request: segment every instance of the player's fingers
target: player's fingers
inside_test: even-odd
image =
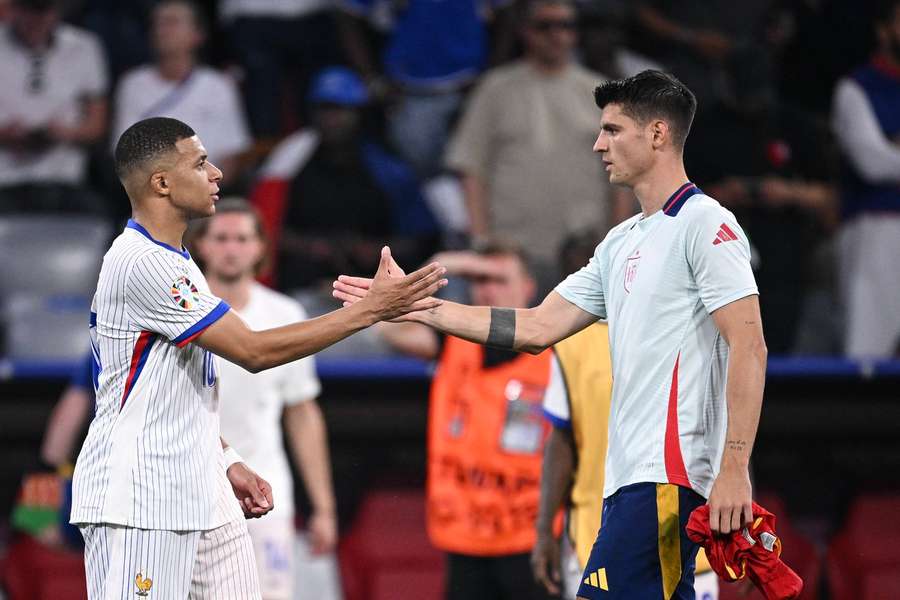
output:
[[[752,507],[752,503],[745,503],[742,510],[743,516],[743,525],[750,526],[754,523],[754,519]]]
[[[264,509],[269,509],[270,504],[266,497],[264,492],[261,488],[260,479],[254,477],[248,486],[252,499],[255,505]]]
[[[340,275],[337,281],[338,282],[361,289],[368,290],[371,286],[372,282],[371,278],[356,277],[352,276]]]
[[[732,508],[730,525],[731,531],[739,531],[743,528],[742,511],[742,507],[739,505]]]
[[[717,533],[721,532],[720,523],[720,511],[718,507],[714,505],[710,505],[710,511],[709,515],[710,521],[710,528],[712,532]]]
[[[378,268],[376,272],[376,278],[380,276],[388,277],[388,271],[390,267],[391,258],[390,254],[390,250],[388,246],[384,246],[381,250],[381,254]]]
[[[368,290],[364,288],[341,282],[335,282],[333,286],[333,290],[358,298],[362,298],[366,296],[368,292]]]
[[[416,312],[426,310],[430,310],[439,306],[444,302],[438,298],[429,297],[417,301],[410,305],[409,312]]]
[[[439,290],[447,285],[448,281],[449,280],[441,278],[438,274],[435,279],[430,279],[428,284],[413,291],[412,298],[415,301],[432,296],[438,292]],[[418,286],[421,284],[415,284]]]
[[[408,285],[418,281],[443,268],[439,263],[431,263],[409,274],[404,277],[404,283]]]

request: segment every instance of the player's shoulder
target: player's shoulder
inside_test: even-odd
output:
[[[681,219],[681,224],[687,227],[699,223],[705,223],[711,220],[723,219],[727,220],[734,221],[735,217],[731,211],[724,207],[716,200],[707,194],[701,192],[695,194],[688,199],[678,212],[677,218]]]
[[[118,263],[126,268],[126,274],[134,271],[145,272],[149,274],[168,275],[175,271],[181,272],[186,271],[187,263],[184,255],[175,250],[162,246],[147,239],[139,232],[131,228],[126,228],[114,241],[104,258],[104,262]]]
[[[254,282],[252,289],[252,294],[256,297],[253,299],[266,309],[266,312],[272,316],[285,320],[287,322],[294,322],[298,320],[303,320],[307,318],[306,312],[300,303],[294,299],[257,282]]]

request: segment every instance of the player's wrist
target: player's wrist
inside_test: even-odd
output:
[[[233,447],[229,446],[224,449],[225,463],[225,468],[226,472],[235,464],[244,462],[243,458],[241,457]]]

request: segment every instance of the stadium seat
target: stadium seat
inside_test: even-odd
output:
[[[45,545],[28,536],[23,536],[9,546],[7,553],[0,562],[0,584],[8,595],[8,600],[87,600],[87,594],[83,555],[79,552],[55,549]]]
[[[829,546],[827,561],[828,579],[831,595],[834,600],[858,600],[862,598],[900,598],[900,594],[882,596],[877,588],[881,585],[897,585],[897,580],[886,577],[888,572],[900,573],[900,524],[897,519],[900,514],[900,495],[879,495],[860,496],[850,507],[845,525]]]
[[[783,543],[783,560],[804,580],[804,588],[797,600],[818,600],[819,596],[822,562],[819,551],[814,544],[793,527],[784,504],[780,497],[769,493],[761,493],[757,499],[760,504],[776,516],[776,530]],[[746,596],[739,594],[739,586],[722,582],[720,586],[720,600],[764,600],[764,596],[757,590]]]
[[[101,263],[111,235],[111,229],[105,220],[88,217],[9,216],[0,218],[0,255],[11,258],[0,263],[0,308],[6,331],[3,348],[4,356],[13,359],[66,360],[83,356],[87,349],[87,325],[91,299],[94,292]]]
[[[425,500],[422,490],[379,490],[368,495],[361,505],[356,521],[341,544],[340,555],[343,587],[346,600],[393,600],[411,598],[440,598],[444,573],[444,556],[430,545],[425,530]]]
[[[27,291],[44,294],[85,295],[89,296],[93,294],[103,255],[107,248],[112,232],[107,221],[92,217],[62,216],[2,216],[0,220],[0,256],[4,257],[0,267],[0,294],[5,296],[14,291]]]

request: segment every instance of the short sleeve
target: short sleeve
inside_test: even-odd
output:
[[[569,403],[566,385],[559,362],[555,354],[552,357],[550,380],[543,401],[543,409],[544,415],[553,426],[563,429],[571,429]]]
[[[601,274],[601,260],[600,256],[602,243],[598,247],[586,266],[570,275],[556,287],[555,291],[568,301],[585,311],[601,319],[607,319],[605,296]]]
[[[161,251],[147,254],[137,260],[130,273],[126,286],[126,308],[132,321],[142,330],[160,334],[180,347],[185,346],[231,309],[227,303],[198,286],[196,282],[191,280],[187,263],[178,259],[175,254],[170,258]]]
[[[702,302],[710,314],[725,305],[747,296],[759,294],[750,263],[750,248],[748,238],[730,211],[717,207],[692,216],[692,223],[688,226],[686,244],[687,258]]]
[[[277,367],[283,370],[280,385],[285,404],[290,406],[319,397],[321,390],[321,385],[317,376],[314,356],[310,355],[299,360]],[[295,317],[292,322],[306,321],[307,316],[304,310],[298,305]]]

